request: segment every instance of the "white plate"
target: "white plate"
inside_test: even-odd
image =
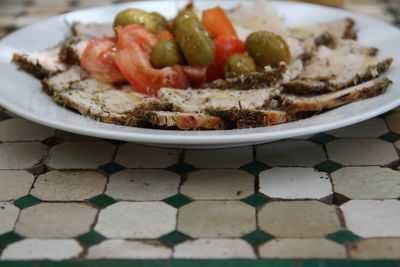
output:
[[[362,44],[375,46],[381,49],[380,57],[394,57],[394,64],[386,74],[394,83],[387,92],[377,97],[350,104],[308,119],[275,126],[261,128],[237,130],[188,132],[182,131],[145,129],[108,124],[95,121],[63,108],[56,104],[51,98],[41,91],[41,82],[26,73],[17,70],[10,60],[12,53],[16,51],[31,51],[43,49],[59,43],[69,35],[68,23],[76,21],[87,22],[111,22],[117,12],[128,7],[135,7],[150,11],[157,11],[171,18],[185,2],[171,1],[145,1],[96,8],[68,13],[22,29],[4,38],[0,43],[0,79],[1,83],[0,98],[0,105],[20,116],[38,123],[59,129],[80,134],[163,146],[204,148],[238,146],[260,143],[321,132],[350,125],[378,115],[397,107],[400,103],[400,67],[399,56],[400,32],[397,28],[374,19],[337,9],[307,4],[290,2],[277,2],[273,3],[279,14],[283,16],[286,24],[290,27],[321,21],[331,20],[347,16],[356,20],[359,31],[359,40]],[[244,1],[195,1],[199,8],[208,8],[218,5],[229,8],[234,6]]]

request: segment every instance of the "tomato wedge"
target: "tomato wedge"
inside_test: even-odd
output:
[[[230,56],[234,54],[243,53],[245,52],[244,42],[232,36],[218,36],[214,41],[216,49],[215,59],[214,60],[214,64],[207,69],[207,81],[212,81],[218,79],[224,78],[224,71],[223,67],[225,62],[228,58]]]
[[[217,7],[203,11],[202,22],[205,27],[211,34],[214,38],[227,35],[228,36],[237,37],[237,34],[231,22],[221,7],[217,6]]]
[[[151,53],[152,48],[158,41],[156,37],[146,29],[142,26],[135,24],[131,24],[124,27],[118,27],[116,28],[118,40],[117,46],[118,50],[120,50],[131,46],[132,45],[139,45],[141,49],[144,53]]]
[[[82,67],[89,72],[93,76],[100,81],[108,83],[121,83],[125,81],[125,80],[114,61],[114,56],[116,52],[116,42],[114,38],[105,37],[91,41],[87,46],[81,56],[80,61]]]
[[[198,88],[202,86],[203,84],[207,82],[207,67],[200,67],[188,66],[184,66],[183,69],[184,73],[189,80],[192,88]]]

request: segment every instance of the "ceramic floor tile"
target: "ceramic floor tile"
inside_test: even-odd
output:
[[[177,164],[181,153],[181,150],[159,148],[153,147],[148,147],[131,143],[128,143],[121,146],[118,151],[115,161],[120,164],[126,167],[131,168],[164,168]]]
[[[142,170],[138,169],[136,170],[128,169],[116,173],[110,176],[109,182],[107,186],[106,194],[117,199],[128,200],[160,200],[175,195],[178,191],[180,180],[179,175],[165,170]]]
[[[0,141],[6,142],[13,141],[40,141],[45,139],[54,135],[55,131],[54,129],[43,126],[26,120],[21,118],[16,117],[8,120],[0,121]]]
[[[202,200],[217,199],[225,200],[232,199],[242,199],[254,193],[254,177],[248,173],[240,170],[231,170],[227,169],[223,170],[217,170],[202,170],[189,173],[187,179],[181,187],[181,193],[196,199],[204,199]]]
[[[385,118],[389,127],[390,130],[395,133],[400,134],[400,112],[396,112],[392,113]]]
[[[308,259],[327,258],[331,259],[342,258],[346,258],[346,252],[344,246],[329,240],[321,238],[307,238],[303,239],[281,238],[277,238],[279,239],[274,239],[260,246],[259,251],[261,258],[285,258]]]
[[[16,226],[16,232],[26,237],[39,238],[63,238],[74,237],[89,231],[92,223],[94,222],[97,210],[89,205],[76,203],[42,203],[29,207],[22,210]]]
[[[98,141],[102,140],[102,139],[94,137],[82,135],[76,134],[73,133],[60,130],[56,130],[55,136],[63,140],[68,141],[94,141],[92,140]]]
[[[187,204],[179,209],[178,218],[178,230],[189,235],[189,236],[201,238],[232,237],[239,237],[256,229],[255,209],[239,201],[198,201]]]
[[[378,238],[374,239],[366,239],[358,241],[357,243],[350,247],[349,253],[352,258],[357,259],[398,259],[400,254],[400,239],[388,238]]]
[[[54,240],[38,239],[26,239],[21,241],[14,243],[8,246],[3,252],[1,256],[1,260],[40,260],[44,259],[51,260],[64,260],[72,258],[77,257],[82,250],[82,249],[76,240],[68,240],[58,239]]]
[[[29,16],[34,15],[38,15],[55,14],[53,15],[59,14],[64,12],[69,11],[69,6],[66,4],[62,4],[53,2],[51,5],[40,5],[42,6],[33,5],[26,7],[24,11],[27,13],[25,14]]]
[[[348,229],[359,236],[367,238],[374,237],[400,237],[400,201],[396,200],[354,200],[347,202],[341,206],[345,218],[346,224]]]
[[[40,162],[43,158],[48,148],[44,145],[40,143],[4,143],[0,145],[0,169],[22,169],[29,168]]]
[[[88,259],[166,259],[170,258],[172,253],[172,249],[161,244],[148,241],[115,240],[106,240],[99,244],[93,246],[89,248],[87,256]]]
[[[9,231],[13,230],[16,221],[19,213],[19,209],[17,207],[10,203],[6,202],[0,202],[0,235]]]
[[[318,201],[287,201],[283,202],[274,202],[268,203],[259,210],[258,217],[259,228],[264,231],[278,237],[321,237],[334,232],[340,229],[340,225],[335,208]]]
[[[105,164],[111,162],[112,157],[115,150],[115,146],[109,143],[105,142],[91,142],[66,142],[55,146],[51,148],[48,158],[47,163],[51,167],[59,169],[76,168],[92,169],[96,168],[100,165]]]
[[[107,180],[103,174],[93,171],[62,171],[54,170],[41,175],[37,179],[31,192],[32,195],[42,200],[55,201],[80,201],[91,198],[102,193],[104,191]]]
[[[270,166],[300,166],[311,167],[321,162],[326,160],[326,155],[321,146],[312,142],[308,141],[294,140],[286,140],[259,146],[257,148],[257,159],[260,161],[265,163]]]
[[[378,137],[385,134],[389,131],[383,119],[378,117],[366,121],[342,128],[327,132],[329,134],[338,137]]]
[[[394,199],[400,197],[400,172],[388,168],[374,167],[345,167],[336,171],[331,174],[334,186],[336,192],[346,196],[351,199]]]
[[[356,139],[340,139],[330,142],[326,145],[328,153],[329,159],[338,163],[345,165],[382,165],[387,164],[394,161],[398,159],[396,151],[394,147],[391,143],[378,139],[360,138]]]
[[[329,195],[332,194],[332,187],[328,175],[323,172],[318,172],[311,168],[273,168],[268,170],[264,171],[259,174],[260,183],[260,192],[272,198],[293,199],[320,199]]]
[[[248,243],[243,240],[239,239],[198,239],[196,240],[190,240],[183,243],[177,245],[174,249],[174,258],[187,259],[232,259],[247,258],[251,259],[256,257],[252,248]]]
[[[251,162],[253,158],[252,153],[252,149],[251,145],[246,147],[227,149],[198,150],[186,150],[185,155],[184,161],[188,163],[193,165],[199,168],[236,168]]]
[[[0,10],[0,12],[1,16],[6,15],[16,15],[20,13],[24,10],[24,4],[20,3],[7,3],[6,5],[2,4]]]
[[[29,192],[34,180],[34,176],[26,171],[14,171],[0,170],[0,200],[5,201],[16,199],[25,195]]]
[[[119,202],[101,210],[99,215],[95,230],[107,237],[112,238],[157,238],[174,230],[176,223],[176,209],[162,202]]]

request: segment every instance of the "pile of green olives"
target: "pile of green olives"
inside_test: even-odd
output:
[[[167,20],[160,14],[156,12],[149,13],[145,11],[135,8],[129,8],[124,10],[117,14],[114,20],[113,27],[121,26],[125,26],[131,24],[136,24],[140,25],[144,27],[151,32],[155,33],[156,31],[167,29]]]

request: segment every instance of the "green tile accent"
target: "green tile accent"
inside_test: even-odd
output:
[[[394,261],[388,260],[302,260],[300,266],[303,267],[338,267],[336,266],[345,267],[393,267],[394,265]]]
[[[392,132],[390,132],[388,133],[383,135],[379,137],[380,139],[393,143],[399,140],[400,140],[400,135]]]
[[[81,235],[76,238],[79,242],[86,246],[91,246],[100,243],[108,238],[105,237],[96,231],[92,231]]]
[[[22,261],[2,261],[4,262],[0,262],[0,267],[36,267],[38,266],[36,262]]]
[[[262,196],[258,194],[254,194],[241,200],[242,201],[251,206],[256,207],[260,206],[270,201],[267,197]]]
[[[209,259],[207,260],[175,260],[171,261],[168,267],[223,267],[295,267],[294,263],[290,260],[277,260],[273,259],[265,260],[246,260],[240,259],[218,260],[213,260]]]
[[[178,208],[187,204],[191,202],[192,202],[192,200],[185,196],[181,194],[177,194],[175,195],[162,200],[163,201],[168,204],[176,208]]]
[[[35,205],[41,202],[41,200],[31,195],[27,195],[13,201],[13,204],[18,207],[22,209]]]
[[[315,166],[318,169],[325,172],[330,173],[335,171],[343,167],[344,166],[340,164],[330,160],[327,160]]]
[[[169,233],[160,237],[159,240],[168,245],[173,246],[191,239],[191,237],[185,234],[178,231],[173,231]]]
[[[323,133],[319,133],[309,138],[309,140],[320,143],[321,144],[325,144],[332,141],[336,139],[334,136],[327,134]]]
[[[115,199],[108,196],[104,194],[91,198],[89,201],[90,203],[99,208],[103,209],[110,205],[111,205],[117,202]]]
[[[0,246],[6,246],[10,244],[18,241],[23,239],[23,237],[16,233],[12,231],[5,233],[1,235],[0,236]]]
[[[265,170],[269,169],[269,166],[261,162],[257,161],[254,161],[250,163],[242,166],[241,165],[240,169],[248,172],[251,174],[257,174]]]
[[[11,118],[13,117],[3,112],[0,112],[0,121],[6,120]]]
[[[266,233],[262,231],[256,230],[254,231],[243,236],[242,235],[242,239],[246,240],[246,241],[255,246],[258,246],[274,238],[273,236]]]
[[[327,236],[329,239],[341,244],[349,243],[357,241],[360,237],[356,235],[349,231],[345,230],[341,230]]]
[[[188,164],[184,162],[182,162],[167,168],[167,170],[174,172],[180,175],[183,175],[196,170],[196,168],[192,165]]]
[[[8,25],[3,28],[7,33],[10,33],[18,29],[15,25]]]
[[[113,162],[111,163],[110,163],[103,165],[100,166],[99,169],[100,170],[110,175],[120,171],[126,169],[125,167],[114,162]]]

